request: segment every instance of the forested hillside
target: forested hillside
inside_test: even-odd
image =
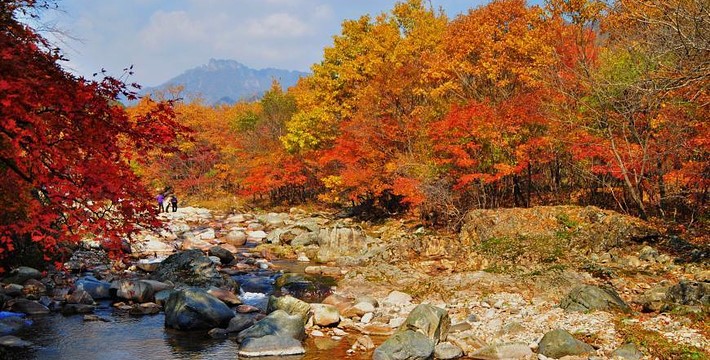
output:
[[[390,12],[346,21],[319,63],[312,66],[312,74],[287,91],[275,83],[260,101],[210,107],[200,101],[176,104],[178,122],[195,130],[194,137],[181,142],[182,155],[155,154],[151,159],[135,166],[153,187],[171,186],[193,199],[228,198],[236,194],[244,200],[291,204],[309,202],[348,207],[370,215],[409,212],[436,224],[456,225],[467,209],[558,204],[593,204],[645,217],[656,216],[693,224],[706,216],[709,168],[708,93],[710,26],[703,0],[687,0],[549,1],[543,7],[527,5],[523,0],[498,0],[451,19],[420,0],[398,3]],[[128,111],[138,117],[151,109],[146,99]]]

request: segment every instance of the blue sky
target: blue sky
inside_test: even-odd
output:
[[[323,48],[331,44],[333,35],[338,34],[343,20],[357,18],[364,14],[377,14],[391,10],[396,0],[117,0],[62,0],[58,2],[61,10],[44,13],[42,20],[63,33],[59,40],[50,38],[62,48],[70,61],[66,66],[78,74],[89,77],[103,67],[112,75],[120,76],[123,68],[134,65],[135,75],[128,80],[147,86],[158,85],[188,69],[207,63],[210,58],[235,60],[254,68],[274,67],[292,70],[308,71],[311,64],[321,60]],[[442,7],[450,18],[487,2],[483,0],[426,0],[436,8]]]

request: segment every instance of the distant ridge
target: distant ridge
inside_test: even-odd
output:
[[[309,74],[304,72],[271,68],[261,69],[253,69],[233,60],[226,60],[210,59],[208,63],[188,70],[160,85],[155,87],[143,88],[139,94],[144,95],[166,89],[171,86],[180,85],[184,86],[183,96],[187,98],[197,96],[201,97],[208,104],[234,103],[241,100],[253,100],[262,96],[270,88],[273,79],[277,79],[284,89],[295,85],[299,78]]]

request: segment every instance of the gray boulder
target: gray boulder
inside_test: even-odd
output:
[[[236,288],[236,283],[229,276],[221,274],[218,272],[213,262],[198,249],[180,252],[172,255],[165,259],[151,275],[152,279],[166,282],[166,281],[200,287],[206,287],[213,286],[223,288]]]
[[[615,358],[619,358],[627,360],[640,360],[643,358],[643,354],[638,349],[634,343],[628,343],[621,346],[612,352],[611,356]]]
[[[457,359],[463,356],[463,350],[459,347],[449,342],[443,342],[436,345],[434,353],[436,359],[445,360]]]
[[[226,329],[228,333],[238,333],[252,326],[256,321],[257,313],[241,313],[237,312],[235,316],[231,319]]]
[[[631,308],[625,303],[613,289],[587,285],[583,285],[573,289],[561,302],[560,306],[567,311],[574,311],[585,312],[598,310],[605,311],[614,311],[631,312]]]
[[[511,344],[499,344],[489,345],[479,349],[470,355],[471,359],[488,360],[517,359],[526,359],[532,357],[533,353],[527,344],[517,343],[513,343]]]
[[[43,305],[36,301],[25,299],[18,298],[18,299],[9,300],[6,304],[7,309],[12,312],[16,312],[23,313],[29,315],[36,315],[49,314],[50,312],[49,308]]]
[[[234,312],[221,301],[203,290],[195,288],[188,288],[172,293],[165,304],[165,326],[181,330],[202,330],[211,329],[217,327],[223,328],[227,326],[231,318],[235,316]]]
[[[305,350],[300,341],[290,337],[273,335],[267,335],[259,338],[248,338],[243,341],[238,352],[238,356],[249,357],[272,356],[283,356],[304,354]]]
[[[116,296],[122,299],[129,300],[141,303],[155,300],[154,299],[154,291],[152,285],[149,283],[138,280],[121,280],[113,283],[111,288],[116,290]]]
[[[215,256],[219,258],[221,263],[224,264],[230,264],[234,259],[234,255],[228,250],[219,246],[213,246],[209,248],[209,253],[210,255]]]
[[[420,304],[411,311],[404,323],[400,326],[399,331],[409,330],[418,331],[426,335],[435,344],[446,340],[451,323],[447,310],[428,304]]]
[[[683,305],[695,305],[706,306],[710,305],[710,283],[691,281],[682,281],[677,284],[672,286],[667,292],[666,301],[674,304]]]
[[[288,295],[287,296],[277,297],[271,296],[269,300],[269,305],[268,307],[269,311],[282,310],[290,315],[294,315],[300,317],[303,323],[307,321],[311,307],[308,303]]]
[[[373,360],[419,360],[430,359],[434,352],[435,345],[433,341],[425,335],[419,332],[411,330],[405,330],[395,334],[379,346],[373,353]]]
[[[237,341],[242,342],[248,338],[259,338],[269,335],[273,335],[301,340],[305,338],[305,327],[301,316],[297,315],[290,315],[286,312],[282,310],[276,310],[250,327],[240,332],[237,337]]]
[[[42,274],[39,270],[29,267],[24,266],[20,266],[20,267],[13,269],[7,277],[3,279],[3,282],[7,284],[18,284],[22,285],[26,281],[30,279],[37,279],[37,280],[42,278]]]
[[[93,277],[87,275],[87,277],[77,280],[75,284],[76,289],[85,291],[95,300],[111,298],[110,292],[111,284],[104,281],[100,281]]]
[[[595,352],[594,348],[587,344],[574,338],[566,330],[558,329],[546,333],[538,344],[538,353],[556,359],[570,355],[581,355]]]

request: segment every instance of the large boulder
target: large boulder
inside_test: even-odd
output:
[[[322,304],[310,304],[310,307],[313,319],[314,324],[320,326],[330,326],[337,325],[340,320],[340,315],[338,309],[334,305]]]
[[[218,272],[213,262],[199,250],[189,250],[174,254],[165,259],[151,275],[152,278],[163,282],[170,281],[176,284],[179,283],[192,286],[205,287],[213,286],[223,288],[232,288],[236,287],[236,283],[228,276]]]
[[[236,229],[234,229],[229,232],[225,238],[226,243],[230,244],[237,247],[243,246],[246,243],[247,237],[246,233],[244,231]]]
[[[154,299],[154,290],[151,284],[140,280],[121,280],[113,283],[112,287],[116,292],[116,296],[122,299],[129,300],[141,303],[155,300]]]
[[[485,209],[473,210],[466,214],[460,233],[460,238],[464,244],[477,245],[495,239],[507,239],[514,241],[516,248],[527,251],[539,251],[534,242],[543,239],[553,240],[559,238],[567,248],[605,250],[624,244],[631,240],[657,234],[656,230],[643,221],[633,217],[590,206],[585,207],[573,206],[538,206],[533,208]]]
[[[235,316],[230,320],[229,324],[226,329],[227,333],[238,333],[252,326],[256,321],[257,313],[241,313],[237,312]]]
[[[300,341],[289,337],[274,335],[266,335],[266,336],[255,338],[248,338],[243,341],[239,349],[238,356],[249,357],[274,356],[278,357],[292,355],[304,354],[305,350]]]
[[[703,306],[710,306],[710,283],[705,282],[687,281],[682,281],[677,284],[670,287],[666,295],[666,301],[670,303],[680,305]]]
[[[451,324],[448,312],[444,309],[428,304],[420,304],[411,311],[404,323],[400,326],[399,331],[411,330],[420,332],[424,334],[436,345],[441,341],[445,341]]]
[[[572,354],[572,356],[593,353],[595,348],[583,342],[576,339],[566,331],[561,329],[556,329],[545,334],[538,344],[538,353],[551,358],[558,359]]]
[[[571,290],[569,294],[562,300],[560,306],[567,311],[574,311],[585,312],[598,310],[605,311],[614,311],[631,312],[630,308],[619,296],[612,288],[601,288],[596,286],[586,285],[582,285]]]
[[[218,246],[213,246],[209,248],[209,253],[211,256],[215,256],[219,258],[221,263],[227,265],[225,264],[230,264],[234,259],[234,255],[228,250],[222,247]]]
[[[499,344],[489,345],[481,348],[469,355],[472,359],[487,360],[518,359],[527,359],[532,357],[533,353],[528,345],[523,343],[513,343],[511,344]]]
[[[615,349],[611,354],[612,359],[613,358],[627,360],[641,360],[643,357],[643,353],[638,350],[637,346],[633,343],[627,343]]]
[[[237,337],[238,342],[242,342],[248,338],[258,338],[270,335],[291,338],[302,341],[305,337],[305,327],[302,317],[298,315],[290,315],[286,312],[282,310],[276,310],[250,327],[240,332]]]
[[[36,315],[49,314],[50,312],[49,308],[39,303],[39,302],[26,299],[16,298],[18,299],[13,299],[7,302],[5,306],[8,310],[12,312],[23,313],[29,315]]]
[[[231,318],[235,316],[234,312],[223,302],[215,297],[200,289],[194,288],[188,288],[173,292],[165,303],[165,326],[181,330],[204,330],[219,327],[223,328],[227,326]]]
[[[268,307],[269,311],[282,310],[290,315],[294,315],[299,316],[302,320],[304,324],[307,320],[311,308],[309,304],[303,301],[288,295],[287,296],[277,297],[271,296],[269,300],[269,305]]]
[[[111,284],[104,281],[100,281],[93,277],[87,275],[87,277],[77,280],[75,284],[76,290],[81,290],[85,291],[95,300],[111,298]]]
[[[32,279],[42,279],[42,273],[38,270],[34,268],[23,266],[13,269],[8,276],[1,281],[7,284],[24,284],[27,280]]]
[[[318,262],[327,262],[334,261],[342,256],[360,255],[366,252],[368,248],[368,243],[370,239],[365,235],[361,229],[357,228],[344,227],[337,225],[333,227],[320,229],[318,242],[319,248],[317,258]]]
[[[373,353],[373,360],[421,360],[430,359],[434,352],[435,344],[429,337],[417,331],[407,330],[395,334],[379,346]]]

